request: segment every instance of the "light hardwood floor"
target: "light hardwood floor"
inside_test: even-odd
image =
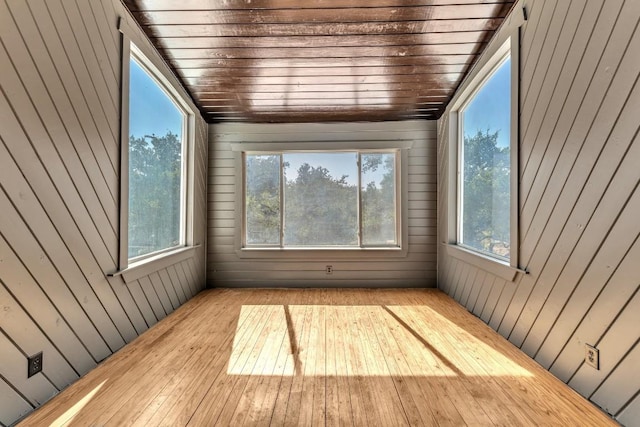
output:
[[[404,425],[568,425],[585,426],[616,425],[613,421],[440,291],[432,290],[216,290],[204,291],[25,419],[21,425],[166,425],[171,426],[194,425],[367,425],[399,426]]]

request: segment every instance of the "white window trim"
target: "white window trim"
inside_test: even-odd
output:
[[[118,28],[122,35],[121,64],[121,87],[120,146],[121,150],[120,167],[120,184],[119,243],[118,266],[116,271],[108,274],[108,276],[122,276],[128,282],[193,256],[193,250],[201,245],[195,244],[194,227],[194,173],[195,153],[193,148],[195,144],[195,108],[189,100],[188,95],[140,29],[130,23],[124,16],[119,22]],[[183,183],[181,193],[181,241],[180,245],[130,259],[128,253],[129,176],[128,172],[129,158],[129,125],[130,59],[133,56],[186,115],[183,124],[183,156],[182,169]]]
[[[510,281],[514,280],[517,273],[527,273],[519,267],[519,171],[518,167],[519,127],[519,30],[517,28],[502,40],[494,40],[490,49],[487,49],[480,62],[475,66],[451,104],[448,127],[448,158],[449,162],[448,193],[447,240],[446,244],[447,254]],[[511,102],[510,155],[511,178],[510,187],[510,258],[508,262],[474,250],[458,243],[458,232],[460,199],[459,188],[460,171],[459,160],[460,112],[488,79],[496,68],[504,59],[507,54],[511,56]]]
[[[235,232],[234,236],[236,253],[239,258],[286,259],[324,259],[339,257],[345,260],[358,260],[372,258],[406,257],[408,253],[408,153],[414,142],[410,140],[397,140],[395,141],[350,141],[285,143],[279,142],[249,143],[232,143],[231,148],[235,153],[236,183],[235,181],[236,209]],[[368,246],[360,247],[244,247],[244,175],[243,152],[291,152],[372,151],[376,150],[398,150],[399,154],[397,159],[396,170],[397,189],[399,206],[397,210],[398,232],[398,245],[391,247]]]

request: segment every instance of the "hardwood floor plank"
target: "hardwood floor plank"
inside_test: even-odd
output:
[[[463,417],[469,414],[475,414],[476,420],[468,420],[468,424],[499,425],[513,425],[522,424],[522,422],[516,422],[512,413],[504,405],[509,399],[502,395],[501,389],[491,382],[483,379],[479,386],[477,378],[487,375],[479,363],[474,363],[475,358],[487,357],[487,355],[479,355],[478,350],[468,345],[466,341],[458,341],[464,338],[472,341],[473,337],[464,337],[454,331],[450,333],[451,325],[446,324],[436,317],[434,321],[435,312],[418,312],[415,307],[411,307],[409,316],[413,316],[414,326],[422,337],[425,332],[419,329],[419,324],[427,318],[439,325],[433,329],[437,331],[447,331],[444,336],[435,334],[432,339],[433,345],[449,362],[461,368],[461,374],[466,377],[466,381],[452,381],[456,396],[468,396],[459,400],[463,406],[474,410],[462,411]],[[474,357],[459,357],[460,353],[466,353]],[[460,348],[454,344],[463,342]],[[500,399],[495,398],[500,395]]]
[[[195,355],[180,366],[178,373],[172,377],[165,378],[165,386],[157,392],[146,407],[138,413],[134,425],[154,425],[164,418],[174,419],[182,416],[188,419],[192,414],[199,402],[198,397],[206,387],[211,379],[216,377],[219,372],[220,360],[226,361],[229,353],[235,330],[241,328],[255,313],[249,310],[239,315],[229,310],[232,315],[231,319],[225,324],[223,319],[216,319],[215,315],[208,315],[207,319],[216,320],[216,331],[207,333],[203,336],[192,334],[192,345],[191,350]],[[122,419],[113,425],[118,425],[126,421]]]
[[[419,333],[415,326],[399,306],[388,307],[387,313],[401,326],[402,343],[411,343],[414,347],[408,349],[408,354],[412,359],[412,366],[420,368],[419,375],[433,376],[433,381],[429,381],[431,388],[428,394],[433,399],[440,400],[439,405],[445,415],[444,421],[448,424],[477,425],[492,425],[482,409],[464,389],[463,385],[458,379],[465,376],[464,367],[451,361],[448,356],[439,351],[436,337]],[[451,402],[444,406],[443,402]],[[436,330],[434,334],[442,333]]]
[[[188,304],[182,306],[171,315],[171,322],[167,321],[158,324],[135,340],[135,346],[132,342],[119,351],[116,356],[109,357],[95,369],[83,377],[82,382],[77,382],[66,389],[51,402],[43,406],[26,420],[26,425],[47,425],[58,419],[92,390],[96,389],[100,384],[111,376],[113,371],[122,377],[127,377],[131,367],[137,358],[142,358],[155,341],[162,337],[174,324],[180,322],[194,311],[200,305],[206,302],[203,297],[196,297]],[[224,297],[223,292],[218,291],[210,295],[215,298]]]
[[[345,424],[351,421],[348,417],[344,416],[344,412],[340,411],[341,405],[337,369],[337,345],[333,331],[334,329],[335,307],[327,306],[325,310],[325,372],[326,424],[330,426]]]
[[[226,336],[231,336],[229,329],[235,329],[236,323],[242,323],[245,318],[237,315],[233,310],[221,311],[228,314],[227,322],[225,326],[225,317],[219,317],[216,312],[223,305],[230,302],[228,296],[222,295],[219,304],[211,304],[207,311],[203,311],[206,306],[200,306],[198,311],[190,316],[196,318],[194,324],[185,324],[180,331],[174,330],[177,334],[185,334],[184,339],[189,346],[189,351],[193,357],[188,362],[178,366],[180,369],[177,374],[173,376],[163,375],[164,381],[160,381],[163,387],[145,392],[146,400],[140,400],[138,410],[134,415],[129,417],[132,424],[141,425],[149,425],[151,419],[160,418],[175,407],[194,374],[190,370],[198,371],[209,364],[203,363],[203,353],[219,344],[218,350],[220,354],[224,354],[224,347],[228,345]],[[198,322],[202,322],[203,317],[217,324],[216,332],[210,334],[205,329],[198,334]],[[169,354],[182,352],[184,348],[180,347],[167,349]],[[191,334],[192,330],[197,332]]]
[[[268,320],[270,314],[266,306],[255,306],[256,317],[252,317],[247,323],[247,328],[242,327],[243,334],[239,334],[229,357],[223,357],[219,359],[218,373],[216,377],[220,381],[214,381],[208,391],[199,398],[200,403],[195,412],[187,422],[196,425],[204,424],[208,422],[216,422],[231,399],[231,393],[240,375],[229,375],[229,372],[242,372],[249,359],[264,325]],[[176,416],[163,420],[163,424],[170,425],[185,425],[177,423]],[[227,375],[223,374],[225,366]],[[185,412],[185,417],[191,415]]]
[[[581,418],[588,417],[589,413],[583,416],[576,414],[573,400],[578,396],[572,389],[559,400],[549,401],[547,393],[561,383],[558,379],[552,376],[542,375],[543,368],[521,352],[514,353],[510,351],[512,345],[498,334],[483,334],[482,322],[477,319],[470,320],[466,318],[466,312],[455,307],[449,308],[448,300],[440,298],[433,301],[432,307],[437,309],[440,313],[446,313],[447,319],[465,326],[464,331],[469,333],[473,337],[482,337],[485,345],[483,349],[477,346],[478,350],[468,349],[469,353],[475,353],[475,362],[485,361],[484,366],[485,372],[483,380],[485,388],[487,382],[494,383],[494,389],[496,393],[493,397],[511,410],[512,414],[518,419],[518,424],[541,424],[548,415],[555,412],[554,416],[563,424],[570,424],[575,423],[575,417]],[[455,339],[468,345],[472,342],[466,336],[459,336]],[[507,375],[498,371],[507,367],[512,375]],[[518,370],[529,375],[517,375]]]
[[[287,367],[293,367],[287,364],[290,354],[289,326],[284,306],[282,306],[284,327],[279,340],[279,344],[272,368],[266,370],[261,378],[255,394],[256,396],[253,406],[246,417],[244,423],[252,425],[267,425],[271,418],[276,397],[283,377],[287,371]]]
[[[297,344],[297,348],[296,352],[298,360],[294,371],[295,375],[292,383],[284,419],[284,425],[297,425],[300,418],[300,414],[302,402],[305,372],[309,357],[309,353],[308,349],[310,340],[311,330],[312,307],[307,305],[302,305],[303,313],[292,312],[293,315],[303,315],[304,319],[302,325],[300,336],[300,340]]]
[[[327,407],[326,402],[326,311],[326,307],[324,304],[313,308],[317,315],[317,321],[313,324],[317,326],[317,331],[315,343],[313,345],[316,350],[314,372],[314,380],[313,384],[314,388],[313,396],[312,425],[317,426],[325,426],[326,412]]]
[[[363,358],[368,370],[370,379],[373,384],[376,399],[383,412],[383,424],[397,426],[409,424],[406,414],[403,410],[401,401],[395,386],[391,378],[391,374],[385,361],[384,356],[377,346],[377,340],[372,339],[374,325],[373,326],[367,312],[369,306],[363,301],[362,305],[355,308],[354,312],[357,324],[357,330],[362,344],[363,352]]]
[[[400,397],[403,409],[407,416],[410,425],[436,425],[437,421],[427,405],[421,404],[425,401],[419,398],[423,397],[421,391],[417,386],[413,378],[409,378],[411,374],[410,368],[398,347],[396,342],[388,333],[389,328],[384,319],[379,317],[382,311],[381,307],[373,307],[368,308],[368,314],[373,325],[377,325],[374,331],[378,344],[377,346],[384,357],[397,392]]]
[[[364,425],[367,421],[367,413],[364,408],[364,401],[361,389],[361,382],[354,373],[353,365],[351,363],[352,358],[349,345],[350,341],[348,336],[345,332],[348,325],[344,320],[345,309],[346,303],[344,299],[344,292],[338,292],[339,300],[335,308],[334,319],[334,337],[336,341],[336,345],[340,346],[337,355],[337,366],[340,370],[341,375],[344,387],[340,390],[347,395],[343,397],[344,405],[340,405],[342,409],[350,412],[350,417],[354,425]]]
[[[372,290],[360,289],[251,289],[237,290],[218,289],[203,291],[32,414],[20,425],[132,425],[149,426],[274,425],[460,426],[469,425],[616,425],[604,414],[439,290],[415,289]]]
[[[356,397],[360,402],[354,406],[358,412],[354,415],[355,425],[381,425],[381,419],[376,401],[373,395],[373,391],[362,358],[362,351],[355,328],[353,326],[356,322],[350,308],[354,308],[357,304],[352,297],[354,291],[350,290],[344,290],[344,306],[340,313],[342,324],[338,329],[343,329],[346,347],[347,377],[355,379],[355,387],[351,386],[352,392],[352,397]]]
[[[469,362],[465,367],[475,373],[463,384],[468,393],[476,398],[488,417],[501,424],[505,423],[510,425],[523,423],[523,420],[515,421],[512,413],[504,409],[509,403],[509,396],[504,394],[501,388],[494,383],[492,375],[501,375],[496,370],[490,371],[494,366],[499,368],[507,365],[515,371],[519,370],[519,366],[514,366],[507,360],[494,358],[495,365],[486,370],[484,366],[491,365],[480,363],[484,360],[491,360],[495,352],[483,352],[483,347],[474,345],[474,336],[465,335],[463,332],[451,327],[439,317],[434,317],[434,313],[423,313],[423,318],[418,317],[415,321],[420,322],[427,317],[438,324],[437,330],[450,330],[454,330],[444,342],[444,346],[442,342],[437,346],[448,354],[467,353],[475,357],[469,357]],[[452,342],[464,342],[464,349],[448,344]],[[479,387],[477,377],[487,376],[488,383],[484,379]],[[525,423],[530,423],[531,419],[525,419]],[[487,396],[492,397],[491,401],[487,401]],[[460,359],[453,359],[460,364]],[[492,391],[487,394],[487,390]]]
[[[273,371],[275,362],[278,358],[278,351],[286,335],[286,320],[282,307],[273,305],[270,309],[272,320],[275,316],[275,321],[272,321],[267,324],[260,337],[266,341],[257,357],[254,367],[246,370],[249,372],[246,383],[230,421],[228,425],[246,425],[245,421],[250,411],[256,406],[260,405],[260,397],[258,394],[258,389],[268,375],[268,373]]]
[[[228,329],[234,329],[239,318],[231,311],[216,311],[217,304],[199,306],[198,316],[185,317],[180,323],[174,325],[173,330],[182,336],[181,343],[176,343],[167,339],[165,334],[152,343],[151,351],[130,359],[131,367],[127,374],[138,378],[136,382],[116,381],[108,383],[99,391],[110,398],[89,402],[83,411],[74,418],[74,423],[81,425],[103,424],[120,425],[137,417],[137,413],[154,394],[161,392],[167,383],[171,384],[173,379],[178,378],[182,381],[206,365],[201,360],[208,347],[217,352],[223,352],[224,336],[229,334]],[[209,333],[196,325],[201,321],[201,316],[211,319],[220,325],[220,331]],[[179,397],[182,393],[172,391],[174,396]]]
[[[304,315],[299,315],[305,311],[301,306],[300,296],[303,292],[299,292],[290,300],[295,306],[287,305],[284,306],[288,327],[289,351],[286,361],[284,371],[284,375],[278,389],[269,423],[276,426],[283,425],[287,413],[294,377],[300,372],[299,355],[299,337],[303,330],[303,325]],[[299,314],[294,317],[294,313]]]

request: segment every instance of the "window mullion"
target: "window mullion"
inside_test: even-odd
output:
[[[464,202],[463,196],[464,188],[464,137],[464,110],[462,110],[459,115],[458,128],[458,133],[457,150],[458,154],[457,163],[457,191],[456,198],[457,202],[456,219],[457,242],[463,242],[463,220],[462,216],[464,211],[463,201]]]
[[[188,201],[188,187],[184,184],[188,182],[188,171],[189,147],[187,142],[189,139],[188,117],[186,114],[183,116],[182,127],[183,125],[181,139],[182,137],[181,168],[181,191],[180,197],[181,203],[180,226],[181,233],[180,238],[180,244],[183,245],[187,244],[187,228],[188,224],[187,217],[188,211],[187,207]]]
[[[362,153],[358,152],[357,159],[358,176],[357,183],[357,211],[358,229],[357,234],[358,242],[358,246],[362,247],[362,204],[361,183],[362,177],[361,154]]]
[[[280,187],[280,198],[279,196],[280,205],[280,248],[284,248],[284,226],[285,228],[284,219],[284,182],[285,178],[284,173],[284,168],[283,155],[281,152],[279,156],[280,158],[280,183],[279,181]]]
[[[402,183],[401,176],[401,167],[405,165],[400,166],[400,151],[397,151],[394,156],[394,188],[393,186],[394,194],[394,201],[395,223],[395,244],[398,245],[405,243],[401,241],[401,230],[402,206],[400,202],[398,186]]]

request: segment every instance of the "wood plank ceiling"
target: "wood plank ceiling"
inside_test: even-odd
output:
[[[411,119],[435,119],[440,116],[461,81],[511,8],[513,0],[124,0],[127,6],[188,90],[209,122],[230,121],[273,122],[367,121]]]

